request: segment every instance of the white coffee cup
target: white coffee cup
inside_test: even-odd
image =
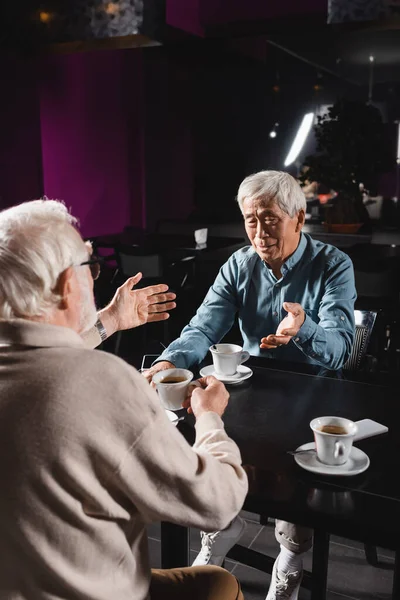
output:
[[[181,409],[187,393],[187,389],[193,378],[193,373],[186,369],[172,368],[157,372],[153,377],[152,380],[156,387],[161,402],[166,409],[174,411]],[[173,382],[174,379],[181,379],[181,381]]]
[[[247,351],[243,351],[241,346],[234,344],[223,343],[212,345],[209,349],[212,355],[215,373],[219,375],[232,376],[236,374],[238,366],[240,365],[249,359],[250,355]]]
[[[355,435],[357,432],[357,424],[349,419],[333,416],[314,418],[310,423],[310,426],[313,431],[314,435],[317,456],[320,462],[329,465],[341,465],[346,463],[349,457]]]
[[[206,245],[207,241],[208,233],[208,228],[203,228],[194,231],[194,235],[196,244],[200,246]]]

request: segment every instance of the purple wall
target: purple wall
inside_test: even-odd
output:
[[[145,106],[145,136],[146,193],[147,225],[152,230],[158,221],[164,219],[184,219],[192,212],[194,201],[192,121],[193,117],[192,86],[192,65],[182,65],[180,60],[170,56],[161,47],[147,50],[144,56]]]
[[[43,194],[41,155],[39,108],[35,75],[36,71],[35,64],[31,61],[20,60],[3,54],[0,59],[1,94],[0,101],[0,208],[6,207],[39,197]]]
[[[303,0],[301,3],[297,0],[282,0],[278,2],[275,0],[247,0],[247,3],[242,0],[202,0],[201,5],[200,18],[202,24],[206,25],[246,20],[266,19],[280,17],[288,17],[313,13],[327,13],[327,0]]]
[[[143,191],[141,113],[142,87],[141,50],[129,51],[118,50],[53,56],[44,62],[40,84],[40,104],[44,183],[44,192],[49,197],[63,199],[79,219],[83,236],[89,236],[121,231],[126,224],[142,225],[143,219]]]
[[[327,14],[327,0],[303,0],[300,4],[298,0],[283,0],[279,2],[272,0],[235,0],[186,0],[183,4],[182,0],[167,0],[167,24],[197,35],[204,35],[204,26],[237,21],[285,17],[314,13]]]
[[[204,0],[185,0],[185,3],[180,0],[167,0],[166,5],[166,22],[170,25],[196,35],[200,36],[204,35],[203,27],[200,22],[200,8]]]

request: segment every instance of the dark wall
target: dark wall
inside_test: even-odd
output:
[[[216,43],[206,42],[184,58],[179,57],[174,60],[186,60],[187,68],[193,90],[193,114],[194,180],[196,213],[218,220],[233,220],[241,218],[234,201],[239,184],[245,176],[262,169],[285,169],[284,162],[305,113],[318,110],[322,105],[331,103],[341,94],[353,94],[354,90],[337,79],[319,77],[315,69],[270,48],[265,52],[265,59],[252,59],[240,52],[226,51]],[[299,165],[306,155],[314,150],[314,140],[311,134],[299,160]],[[277,138],[271,139],[268,135],[277,122]],[[295,172],[297,167],[293,164],[290,170]],[[275,91],[278,82],[279,92]],[[320,89],[314,90],[317,83]]]
[[[304,114],[320,105],[331,103],[340,95],[356,95],[362,93],[336,78],[318,77],[316,69],[266,46],[259,45],[256,53],[247,51],[246,43],[234,44],[205,40],[172,47],[104,51],[39,58],[35,66],[27,61],[4,60],[0,79],[7,93],[0,96],[2,132],[0,143],[0,194],[4,206],[43,194],[64,199],[80,218],[85,236],[116,232],[126,225],[154,228],[158,220],[169,218],[207,218],[217,221],[233,221],[241,218],[235,201],[238,186],[245,176],[260,169],[284,169],[283,163]],[[313,149],[311,136],[298,163]],[[271,139],[268,133],[278,121],[277,138]]]
[[[146,171],[145,179],[146,193],[146,223],[148,228],[153,229],[158,220],[170,218],[185,219],[192,212],[194,204],[193,155],[193,127],[194,121],[192,91],[192,74],[189,67],[174,58],[174,54],[162,47],[149,49],[143,53],[144,83],[144,151]]]
[[[32,61],[4,55],[0,57],[0,198],[0,208],[7,207],[27,200],[39,197],[43,194],[39,106],[36,75],[36,64]]]

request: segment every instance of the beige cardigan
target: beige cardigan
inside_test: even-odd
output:
[[[221,419],[214,413],[206,413],[196,423],[196,444],[191,448],[165,415],[156,394],[137,371],[115,356],[85,348],[82,339],[70,329],[20,320],[0,323],[0,586],[0,600],[48,600],[58,598],[73,600],[144,600],[148,595],[150,573],[145,524],[160,520],[211,530],[224,528],[241,508],[247,491],[247,481],[237,446],[226,435]]]

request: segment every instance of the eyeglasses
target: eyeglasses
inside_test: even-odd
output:
[[[80,266],[88,265],[90,269],[90,270],[93,280],[97,280],[100,274],[101,270],[101,266],[105,261],[105,257],[98,257],[96,256],[87,261],[80,263],[79,267]]]

